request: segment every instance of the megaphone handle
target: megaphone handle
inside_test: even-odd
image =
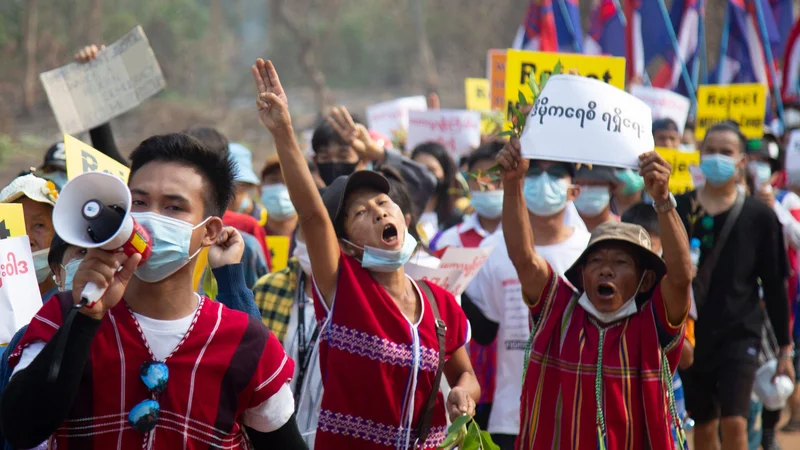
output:
[[[101,289],[94,282],[90,282],[85,285],[83,290],[81,294],[81,299],[86,302],[86,307],[92,307],[102,296],[105,292],[105,289]]]

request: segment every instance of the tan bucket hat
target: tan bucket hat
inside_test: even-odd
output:
[[[615,221],[611,221],[599,225],[592,233],[587,247],[571,267],[566,271],[565,276],[573,286],[579,287],[583,291],[583,282],[580,269],[583,265],[588,254],[599,244],[605,242],[621,242],[631,244],[640,252],[642,267],[646,270],[652,270],[656,272],[656,285],[667,272],[666,265],[661,257],[651,250],[651,238],[644,228],[638,225]]]

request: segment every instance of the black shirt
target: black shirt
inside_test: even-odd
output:
[[[760,341],[764,317],[759,295],[759,278],[763,289],[764,302],[778,342],[781,346],[790,344],[789,313],[786,286],[788,267],[781,226],[773,210],[758,200],[747,196],[740,214],[721,252],[711,277],[707,301],[703,306],[698,305],[698,318],[695,329],[696,338],[695,363],[715,358],[711,358],[742,341]],[[698,238],[701,243],[700,267],[711,252],[729,214],[729,210],[714,216],[707,215],[700,207],[695,214],[696,190],[677,197],[677,210],[690,238]]]

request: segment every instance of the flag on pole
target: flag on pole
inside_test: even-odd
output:
[[[553,0],[554,18],[559,50],[563,52],[569,52],[582,53],[583,36],[579,4],[577,0]]]
[[[692,67],[695,58],[698,57],[700,29],[700,24],[704,17],[704,10],[700,0],[674,0],[670,11],[671,25],[675,31],[677,40],[677,53],[672,45],[668,46],[662,53],[665,63],[651,79],[653,86],[675,91],[685,95],[688,90],[682,77],[683,66]],[[660,40],[669,42],[670,37],[664,36]],[[663,17],[659,20],[663,22]]]
[[[783,55],[784,51],[783,43],[786,42],[792,29],[794,21],[794,17],[793,0],[770,0],[770,10],[775,21],[780,39],[779,39],[777,51],[778,51],[777,55]]]
[[[784,60],[781,95],[784,101],[793,100],[797,100],[800,95],[800,19],[794,25],[789,34],[784,54]]]
[[[532,0],[529,6],[523,22],[519,29],[511,47],[515,49],[537,51],[549,51],[554,52],[559,50],[552,0]]]
[[[618,3],[614,0],[601,0],[595,9],[592,14],[591,26],[589,32],[584,41],[584,53],[592,55],[608,55],[622,57],[627,57],[626,42],[627,39],[626,35],[624,11],[618,10]]]

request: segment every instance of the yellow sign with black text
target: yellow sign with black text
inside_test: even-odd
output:
[[[762,137],[767,103],[767,86],[760,84],[735,84],[731,85],[700,85],[697,92],[697,113],[695,133],[696,138],[699,142],[704,139],[706,132],[714,124],[728,120],[732,120],[738,123],[741,131],[749,139],[758,139]]]
[[[491,108],[491,101],[489,96],[490,86],[489,80],[484,78],[465,78],[465,91],[466,109],[474,111],[489,111]]]
[[[83,173],[90,172],[104,172],[118,177],[127,183],[130,169],[112,158],[104,154],[85,143],[65,133],[64,138],[67,172],[67,178],[70,180]]]
[[[669,182],[669,190],[675,195],[682,194],[694,189],[693,179],[689,170],[689,166],[697,166],[700,162],[700,156],[698,151],[692,152],[686,152],[674,149],[662,148],[657,147],[655,150],[671,165],[672,169]]]
[[[271,271],[274,272],[284,269],[287,265],[289,256],[289,251],[290,241],[288,237],[282,236],[267,236],[266,239],[267,246],[271,259]]]
[[[537,82],[541,85],[542,75],[550,75],[560,60],[564,73],[571,69],[576,69],[579,75],[600,80],[621,89],[625,89],[625,58],[621,57],[597,56],[589,56],[576,54],[507,50],[505,88],[505,110],[507,126],[510,126],[511,108],[518,105],[519,93],[522,92],[528,102],[532,103],[533,94],[528,86],[528,80],[530,76],[535,76]]]
[[[23,208],[21,203],[7,203],[5,204],[0,204],[0,239],[12,238],[27,235],[26,230],[23,212]]]

